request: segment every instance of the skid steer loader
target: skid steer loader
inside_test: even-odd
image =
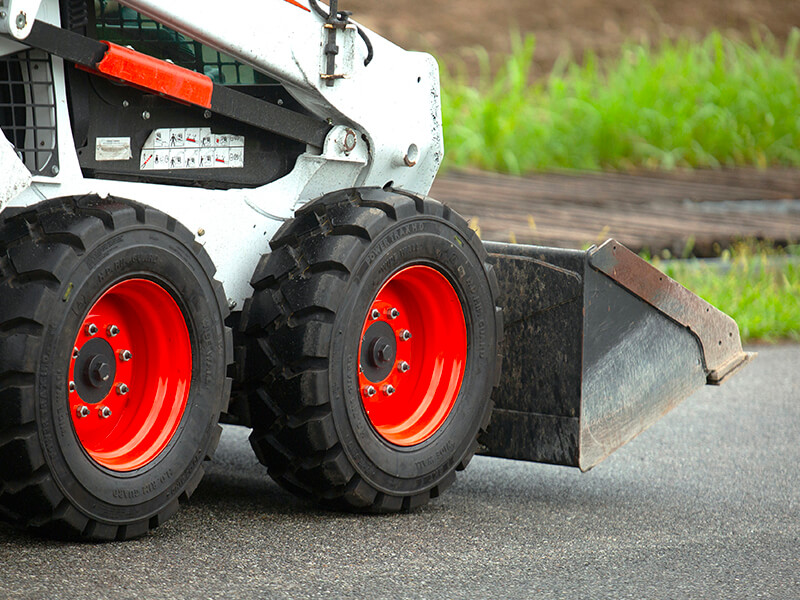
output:
[[[441,494],[476,453],[590,469],[705,383],[718,384],[747,361],[735,322],[611,240],[585,251],[481,242],[454,211],[427,196],[443,156],[438,71],[432,56],[405,51],[352,21],[349,13],[313,0],[234,0],[224,4],[194,0],[0,0],[0,329],[0,514],[6,521],[59,536],[123,540],[144,534],[169,518],[198,485],[225,422],[251,427],[251,445],[274,479],[287,489],[329,507],[376,512],[410,510]]]

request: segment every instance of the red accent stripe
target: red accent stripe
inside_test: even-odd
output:
[[[309,8],[301,4],[295,0],[284,0],[287,2],[304,10],[308,12],[311,12]]]
[[[121,80],[133,85],[165,96],[173,99],[200,106],[210,109],[214,82],[207,76],[173,64],[103,40],[109,48],[104,57],[96,66],[97,71],[109,77]]]

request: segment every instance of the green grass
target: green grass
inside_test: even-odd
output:
[[[730,250],[723,250],[720,263],[712,264],[695,260],[662,262],[657,259],[652,260],[653,264],[661,269],[668,275],[736,320],[744,341],[760,341],[773,342],[783,340],[800,341],[800,246],[778,249],[752,243],[738,243]]]
[[[513,50],[495,75],[490,75],[488,56],[478,53],[484,68],[477,84],[442,69],[442,101],[446,151],[445,167],[469,167],[517,174],[546,169],[610,169],[739,166],[800,166],[800,30],[794,29],[782,48],[773,39],[756,36],[752,44],[735,41],[714,32],[699,43],[686,40],[661,43],[658,47],[630,44],[623,47],[618,59],[601,62],[590,53],[581,64],[563,60],[548,77],[534,81],[529,78],[535,47],[534,37],[514,37]]]

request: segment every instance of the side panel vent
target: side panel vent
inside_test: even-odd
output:
[[[32,174],[52,176],[59,172],[58,158],[55,101],[52,64],[49,54],[38,50],[30,50],[0,58],[0,127]]]

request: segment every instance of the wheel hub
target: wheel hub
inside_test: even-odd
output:
[[[385,338],[380,338],[371,343],[371,349],[372,353],[371,360],[372,364],[377,367],[393,361],[395,351],[393,347],[389,344]]]
[[[116,363],[113,347],[103,338],[91,338],[79,348],[77,360],[75,359],[72,373],[76,392],[82,401],[89,404],[97,404],[110,392],[116,372]]]
[[[459,393],[466,360],[466,324],[460,300],[451,283],[436,269],[422,265],[414,265],[395,273],[381,288],[366,312],[359,349],[359,381],[362,402],[368,419],[379,434],[389,442],[402,446],[409,446],[420,443],[435,433],[447,418]]]
[[[374,321],[362,337],[360,359],[361,371],[370,382],[376,383],[385,379],[392,369],[396,352],[396,343],[393,329],[384,321]]]

